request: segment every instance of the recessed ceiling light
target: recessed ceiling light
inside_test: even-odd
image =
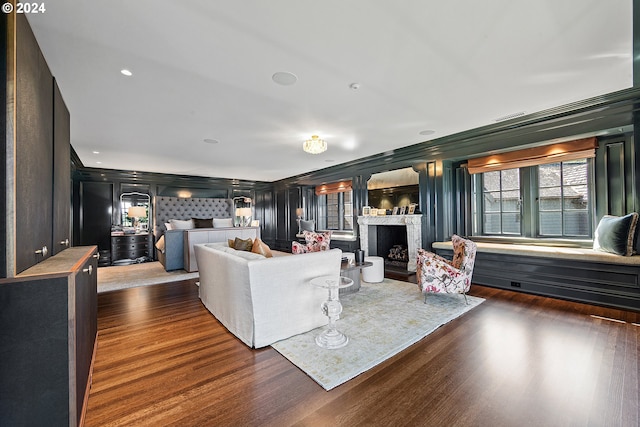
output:
[[[336,161],[332,159],[331,159],[326,159],[325,162],[331,163]]]
[[[352,90],[356,90],[360,89],[361,85],[359,83],[355,83],[355,82],[351,84],[350,83],[349,88]]]
[[[436,132],[433,130],[423,130],[418,133],[421,135],[426,136],[434,134]]]
[[[218,140],[214,139],[207,138],[203,140],[205,143],[212,144],[218,144],[219,142]]]
[[[129,70],[127,69],[123,69],[119,72],[125,76],[129,76],[128,77],[133,75],[133,73]]]
[[[275,72],[277,73],[273,74],[272,79],[275,83],[282,85],[292,85],[296,83],[298,79],[296,75],[292,73],[288,72]]]
[[[96,161],[96,164],[102,164],[102,162],[100,161]]]
[[[98,151],[92,151],[93,154],[100,154],[100,152]]]

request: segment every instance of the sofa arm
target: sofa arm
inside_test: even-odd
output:
[[[178,270],[184,268],[184,230],[167,230],[164,235],[165,241],[165,262],[164,266],[166,271]]]

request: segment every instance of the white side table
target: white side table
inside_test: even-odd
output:
[[[328,349],[335,349],[343,347],[348,344],[349,338],[344,334],[336,329],[336,321],[342,311],[342,305],[339,300],[339,289],[348,287],[353,285],[353,280],[342,276],[322,276],[311,280],[312,285],[323,288],[328,289],[328,299],[321,306],[322,311],[329,319],[328,327],[316,337],[315,341],[318,346]]]

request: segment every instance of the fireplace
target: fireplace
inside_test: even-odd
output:
[[[407,271],[408,262],[409,260],[406,227],[401,225],[387,225],[383,226],[376,226],[376,250],[377,256],[384,257],[385,269],[392,270]]]
[[[422,215],[391,215],[389,216],[362,216],[358,217],[360,237],[360,247],[365,251],[365,255],[379,256],[385,259],[385,269],[390,270],[416,272],[417,249],[422,247]],[[390,251],[395,253],[407,251],[404,260],[389,258]]]

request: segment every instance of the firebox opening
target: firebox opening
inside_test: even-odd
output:
[[[409,260],[408,255],[407,234],[405,226],[397,225],[376,226],[377,242],[377,252],[378,256],[383,257],[385,261],[385,270],[402,271],[407,271],[407,265]]]

